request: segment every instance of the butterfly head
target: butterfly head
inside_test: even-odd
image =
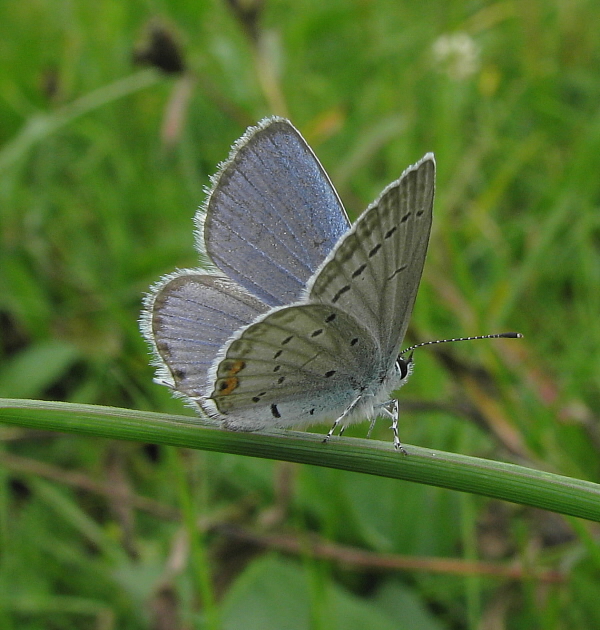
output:
[[[404,384],[410,375],[412,374],[414,362],[413,361],[413,351],[406,357],[399,355],[396,361],[396,369],[400,380],[400,384]]]

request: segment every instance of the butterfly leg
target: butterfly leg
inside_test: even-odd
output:
[[[323,443],[327,443],[340,423],[352,412],[358,403],[361,399],[360,396],[355,399],[343,413],[336,419],[333,425],[323,440]],[[341,436],[346,426],[342,425],[342,428],[340,432]]]
[[[369,439],[376,423],[376,421],[378,417],[378,415],[377,415],[373,417],[370,423],[370,424],[367,435],[367,439]]]
[[[399,414],[398,409],[398,403],[397,399],[392,399],[381,405],[381,409],[385,415],[392,419],[392,423],[391,428],[393,433],[394,448],[406,455],[407,453],[400,441],[398,431],[398,418]]]
[[[374,416],[371,420],[369,428],[367,435],[367,438],[370,438],[373,430],[375,426],[377,419],[383,415],[388,417],[393,420],[394,415],[392,411],[387,407],[392,404],[392,400],[380,404],[375,408],[380,410],[381,412]]]

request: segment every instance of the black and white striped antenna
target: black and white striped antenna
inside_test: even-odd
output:
[[[439,340],[429,341],[416,344],[406,349],[401,351],[399,356],[401,356],[423,346],[445,343],[465,341],[490,339],[499,338],[523,338],[522,333],[512,332],[504,332],[506,333],[501,333],[478,336],[463,337],[457,338]]]

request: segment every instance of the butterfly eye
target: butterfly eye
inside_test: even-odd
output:
[[[404,380],[408,375],[409,370],[409,366],[412,362],[412,354],[407,360],[402,357],[398,357],[397,361],[397,365],[400,372],[401,379]]]

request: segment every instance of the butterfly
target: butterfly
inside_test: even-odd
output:
[[[435,185],[435,161],[431,152],[403,172],[351,225],[332,183],[305,140],[289,121],[273,116],[246,130],[214,177],[205,203],[196,216],[196,247],[210,263],[207,269],[181,269],[164,277],[147,295],[140,326],[153,351],[158,381],[231,430],[256,431],[271,428],[289,428],[334,421],[325,440],[354,421],[383,416],[391,418],[396,449],[402,449],[397,430],[398,402],[389,395],[407,381],[413,369],[412,354],[407,358],[400,352],[420,283],[430,235]]]

